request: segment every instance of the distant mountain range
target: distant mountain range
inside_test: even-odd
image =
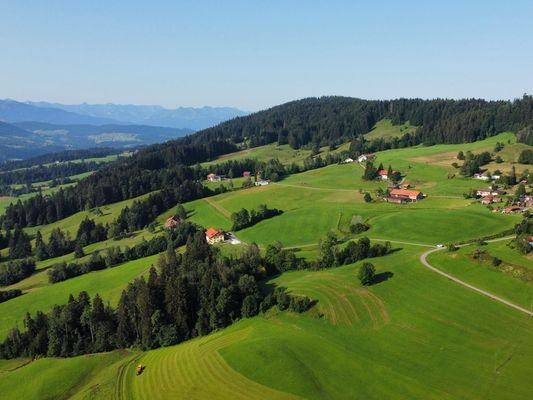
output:
[[[175,128],[186,128],[196,130],[200,130],[213,126],[230,119],[248,114],[247,112],[235,108],[227,107],[203,107],[199,108],[185,107],[181,107],[174,109],[167,109],[160,106],[144,105],[95,104],[89,104],[67,105],[55,103],[39,102],[26,102],[24,104],[48,110],[53,109],[75,114],[80,115],[86,118],[92,118],[107,121],[103,123],[135,124],[142,125],[150,125]],[[92,123],[90,122],[79,122],[82,123]]]
[[[97,147],[105,147],[128,148],[149,144],[162,142],[193,133],[195,131],[188,129],[180,129],[139,125],[120,125],[116,124],[98,125],[81,124],[77,125],[62,125],[31,121],[29,122],[20,122],[11,124],[0,122],[0,162],[12,159],[22,159],[52,152],[73,149],[81,149]]]
[[[246,114],[246,112],[233,108],[225,107],[179,108],[171,110],[158,106],[147,106],[104,104],[89,105],[91,104],[69,105],[41,102],[20,102],[12,100],[0,100],[0,161],[31,157],[52,152],[70,149],[82,149],[94,147],[133,147],[162,142],[187,135],[197,130],[213,126],[232,118]]]

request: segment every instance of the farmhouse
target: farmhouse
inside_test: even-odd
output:
[[[480,173],[475,173],[473,176],[474,179],[476,179],[484,181],[489,181],[491,178],[488,176],[484,174]]]
[[[210,244],[212,245],[216,243],[224,242],[224,232],[213,228],[208,228],[210,229],[207,229],[205,234],[206,236],[206,241]]]
[[[524,207],[529,207],[533,206],[533,195],[521,195],[519,199],[519,205],[520,205]]]
[[[181,221],[177,218],[174,216],[169,216],[165,222],[164,227],[167,229],[172,229],[176,227]]]
[[[529,244],[530,244],[531,247],[533,247],[533,236],[529,236],[531,237],[527,237],[529,238],[527,239]]]
[[[269,185],[270,182],[269,181],[260,179],[255,182],[255,186],[264,186]]]
[[[489,195],[490,196],[486,196],[482,197],[481,202],[481,204],[487,205],[493,203],[498,203],[502,202],[502,199],[500,197]]]
[[[372,159],[376,156],[373,154],[360,154],[362,155],[358,156],[357,160],[359,163],[367,161]]]
[[[423,193],[419,191],[408,190],[400,189],[395,189],[390,192],[390,195],[386,198],[387,202],[399,203],[416,202],[424,197]]]
[[[518,206],[511,206],[504,208],[503,213],[508,214],[517,213],[522,211],[522,208]]]
[[[379,175],[380,179],[384,180],[388,180],[390,177],[387,170],[381,169],[382,170],[378,170],[377,174]],[[393,175],[398,173],[398,171],[393,170],[392,173]]]
[[[207,175],[207,180],[209,180],[211,182],[218,182],[222,181],[222,177],[213,173],[211,173]]]
[[[351,158],[346,158],[344,161],[344,163],[352,163],[355,161]]]
[[[490,188],[486,189],[482,189],[478,190],[477,189],[476,196],[480,197],[493,196],[501,195],[502,193],[502,191],[498,189],[495,189]]]
[[[243,177],[249,177],[251,176],[251,172],[249,171],[244,171],[243,173]]]

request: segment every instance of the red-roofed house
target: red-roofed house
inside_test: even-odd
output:
[[[213,228],[210,228],[206,230],[206,241],[211,245],[216,243],[223,242],[224,240],[224,232]]]
[[[251,172],[249,171],[244,171],[243,173],[243,177],[249,177],[251,176]]]
[[[487,205],[493,203],[499,203],[503,200],[499,197],[498,197],[490,195],[488,196],[484,196],[481,200],[481,204]]]
[[[390,192],[389,198],[385,199],[389,202],[401,203],[408,202],[416,202],[424,197],[423,193],[419,191],[408,190],[402,189],[395,189]]]
[[[390,177],[387,170],[381,169],[383,170],[378,170],[377,174],[379,175],[382,180],[388,180]],[[399,172],[393,169],[392,174],[396,174]]]
[[[522,208],[518,206],[508,206],[510,207],[506,207],[503,211],[503,213],[509,214],[512,213],[517,213],[522,211]]]

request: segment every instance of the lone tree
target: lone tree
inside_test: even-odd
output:
[[[373,264],[366,262],[365,261],[359,271],[358,277],[362,285],[369,285],[373,282],[375,275],[375,268]]]
[[[365,192],[364,197],[363,197],[365,202],[368,203],[372,202],[372,198],[370,194],[371,193]]]

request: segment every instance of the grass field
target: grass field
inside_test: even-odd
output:
[[[361,287],[357,280],[358,264],[322,271],[306,271],[286,273],[272,282],[289,288],[290,292],[312,296],[319,301],[315,308],[302,315],[273,310],[265,315],[242,321],[225,330],[175,346],[143,353],[135,362],[146,365],[146,371],[138,378],[134,373],[134,364],[127,359],[115,364],[99,361],[102,367],[112,364],[109,370],[116,378],[114,393],[117,399],[213,398],[222,399],[324,399],[382,399],[386,398],[425,399],[526,399],[533,389],[533,384],[529,377],[531,360],[533,356],[533,321],[515,311],[452,283],[418,265],[419,248],[403,246],[396,254],[372,260],[380,273],[387,273],[390,278],[368,288]],[[0,387],[11,389],[16,376],[4,373],[0,378]],[[72,360],[58,360],[58,372]],[[73,390],[67,379],[60,384],[64,390]],[[18,371],[19,376],[31,364]],[[96,393],[92,398],[106,398]],[[39,397],[28,395],[28,399]]]
[[[0,338],[4,338],[8,331],[17,324],[21,325],[26,312],[34,313],[39,310],[46,311],[50,310],[53,305],[66,303],[70,293],[77,295],[81,291],[86,291],[92,296],[98,292],[105,302],[109,301],[113,306],[117,304],[124,287],[136,277],[149,270],[150,266],[156,264],[158,255],[148,257],[125,263],[119,266],[108,269],[93,272],[61,282],[36,288],[21,296],[4,303],[0,303]]]
[[[120,364],[133,357],[134,353],[127,351],[118,351],[109,353],[77,357],[68,359],[40,359],[11,372],[0,373],[0,397],[4,394],[9,393],[9,399],[35,399],[50,400],[71,398],[76,399],[89,399],[93,398],[110,399],[114,393],[114,378],[106,380],[106,374],[111,377]],[[3,368],[10,369],[9,363],[2,360],[0,364],[0,372]],[[10,379],[2,379],[7,375]]]
[[[416,127],[412,125],[408,122],[404,124],[400,125],[393,125],[391,119],[384,119],[377,122],[373,128],[370,132],[364,135],[365,139],[369,140],[382,139],[389,139],[395,137],[400,137],[406,133],[413,134],[416,132]]]
[[[271,185],[230,192],[184,204],[191,222],[207,227],[231,229],[231,213],[263,204],[283,210],[283,214],[235,233],[245,243],[256,242],[263,247],[277,239],[286,246],[297,247],[297,256],[316,260],[318,241],[329,229],[348,239],[360,236],[347,233],[353,216],[368,222],[372,228],[363,234],[373,239],[393,240],[394,253],[371,261],[377,268],[379,282],[369,287],[360,286],[357,275],[360,263],[327,270],[286,272],[265,284],[286,286],[291,293],[307,295],[319,302],[305,314],[269,310],[266,314],[237,322],[229,328],[178,345],[141,353],[123,351],[69,359],[45,359],[25,364],[29,360],[0,361],[0,398],[4,392],[15,398],[138,399],[186,398],[191,399],[498,399],[528,399],[533,391],[533,382],[530,378],[533,355],[533,319],[458,285],[421,266],[418,256],[427,249],[413,244],[433,245],[483,237],[513,227],[522,217],[492,213],[484,207],[462,197],[462,193],[487,184],[469,179],[448,177],[455,169],[443,161],[460,151],[492,148],[497,141],[510,142],[503,151],[514,152],[514,135],[505,133],[482,142],[392,150],[378,153],[377,161],[401,171],[408,182],[429,196],[416,204],[397,205],[380,202],[364,203],[362,192],[385,188],[387,183],[362,181],[363,168],[357,164],[335,165],[291,176]],[[58,259],[38,263],[39,273],[13,286],[28,293],[0,305],[0,338],[16,323],[20,325],[26,311],[47,310],[55,303],[64,303],[69,295],[86,289],[90,294],[99,293],[114,306],[124,286],[156,262],[158,255],[51,285],[45,281],[47,267]],[[433,265],[481,288],[527,307],[533,303],[533,284],[471,259],[473,245],[452,253],[441,251],[429,256]],[[73,232],[87,213],[98,222],[109,222],[132,200],[108,206],[100,218],[87,211],[41,228],[45,236],[55,226]],[[515,252],[502,241],[482,247],[508,264],[533,269],[533,260]],[[268,159],[273,151],[283,153],[284,163],[303,157],[272,145],[252,150]],[[141,231],[136,237],[119,242],[108,241],[88,246],[85,253],[117,244],[130,246],[148,233]],[[238,254],[243,247],[222,245],[223,254]],[[382,121],[377,128],[384,137],[395,128]],[[134,368],[139,362],[147,366],[142,376],[135,376]],[[176,211],[172,208],[157,218],[159,224]],[[35,385],[16,385],[30,377],[35,380]],[[249,157],[243,152],[223,158]],[[34,235],[36,227],[27,230]],[[46,385],[54,388],[46,393]]]
[[[515,250],[510,248],[503,242],[489,244],[485,246],[468,246],[452,253],[443,251],[432,254],[427,260],[434,266],[480,288],[516,303],[528,309],[533,309],[533,281],[526,281],[520,278],[520,267],[533,269],[533,258],[522,255]],[[492,256],[496,256],[503,261],[502,266],[494,267],[489,260],[476,260],[472,258],[472,254],[476,249],[485,250]]]

